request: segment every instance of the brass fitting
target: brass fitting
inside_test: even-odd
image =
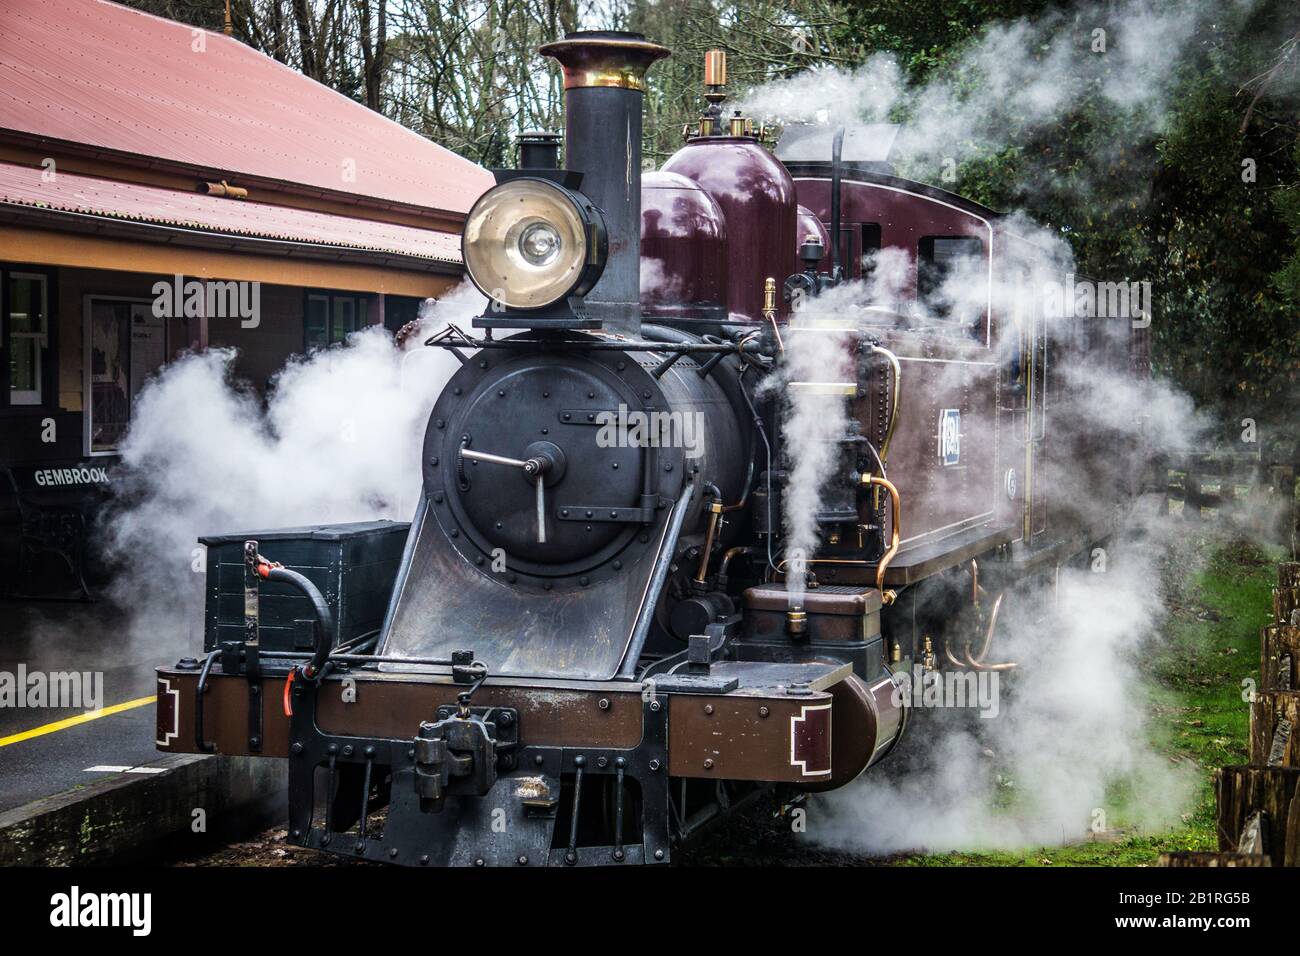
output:
[[[933,671],[936,667],[937,663],[937,659],[934,651],[931,636],[925,635],[923,641],[922,666],[924,671]]]
[[[763,316],[765,320],[774,322],[776,317],[776,297],[777,287],[775,278],[769,277],[764,282]]]
[[[727,67],[725,51],[718,49],[706,51],[704,63],[704,84],[708,87],[722,87],[726,85],[727,79]]]
[[[805,636],[807,628],[807,615],[801,606],[791,606],[787,612],[787,632],[793,638],[799,639]]]
[[[715,498],[710,502],[709,509],[710,517],[702,552],[699,566],[694,580],[696,584],[702,585],[706,583],[708,567],[720,519],[725,509],[722,501]]]

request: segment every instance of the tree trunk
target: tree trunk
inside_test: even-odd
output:
[[[1217,828],[1220,851],[1235,852],[1247,819],[1254,812],[1263,811],[1265,854],[1274,866],[1295,865],[1300,856],[1300,802],[1297,798],[1297,788],[1300,784],[1300,768],[1278,768],[1247,766],[1229,766],[1214,772],[1214,781],[1217,809]]]

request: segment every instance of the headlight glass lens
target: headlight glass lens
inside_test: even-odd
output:
[[[562,241],[558,231],[549,223],[535,222],[525,229],[519,242],[521,254],[531,265],[542,267],[550,264],[559,254]]]
[[[490,298],[512,308],[533,309],[546,307],[568,296],[581,280],[589,247],[584,222],[568,191],[546,180],[516,179],[500,184],[483,195],[473,206],[466,221],[463,243],[466,268],[474,284]]]

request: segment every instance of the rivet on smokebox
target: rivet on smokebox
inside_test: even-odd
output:
[[[714,765],[714,761],[710,758],[705,758],[703,765],[705,769],[712,769]]]
[[[704,713],[707,715],[712,715],[714,712],[714,707],[710,704],[706,704],[704,707]]]
[[[759,716],[764,719],[770,715],[770,709],[766,706],[761,706],[759,709]]]
[[[598,705],[599,709],[604,710],[608,710],[610,707],[610,702],[608,698],[599,698]]]

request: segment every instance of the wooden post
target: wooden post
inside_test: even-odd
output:
[[[1274,866],[1295,865],[1300,856],[1300,811],[1297,807],[1297,788],[1300,784],[1300,767],[1285,767],[1228,766],[1214,772],[1214,781],[1217,809],[1217,829],[1220,851],[1235,852],[1247,818],[1256,811],[1263,811],[1264,839],[1266,854]]]
[[[1158,866],[1178,867],[1272,867],[1272,861],[1268,855],[1231,852],[1214,853],[1210,852],[1179,851],[1160,854]]]
[[[1279,582],[1274,594],[1274,615],[1276,624],[1291,625],[1292,614],[1300,607],[1300,562],[1287,562],[1279,565],[1278,578]]]
[[[1258,766],[1300,768],[1300,691],[1293,690],[1259,691],[1251,707],[1249,753],[1251,765]]]
[[[1261,634],[1261,657],[1259,690],[1263,691],[1300,690],[1300,626],[1275,624],[1264,627]]]
[[[1184,480],[1184,501],[1183,518],[1189,521],[1202,521],[1201,505],[1202,499],[1200,464],[1196,459],[1189,459]]]

